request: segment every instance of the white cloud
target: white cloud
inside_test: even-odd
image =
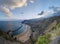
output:
[[[50,15],[54,13],[60,12],[60,7],[56,7],[52,6],[51,8],[50,6],[48,10],[44,10],[43,14],[40,16]]]
[[[55,12],[52,10],[44,10],[42,14],[43,15],[39,15],[42,16],[49,15]]]
[[[60,15],[60,7],[49,7],[50,9],[43,11],[45,12],[41,15],[39,16],[43,17],[47,17],[56,16]]]
[[[24,7],[22,6],[27,6],[27,0],[0,0],[0,11],[4,12],[4,13],[8,15],[6,16],[11,16],[12,14],[12,12],[10,10],[17,8]]]
[[[60,11],[60,7],[57,7],[53,6],[48,8],[52,9],[54,12]]]
[[[4,7],[13,8],[20,7],[24,6],[27,2],[27,0],[0,0],[0,5]]]
[[[12,14],[8,8],[4,7],[0,7],[0,11],[6,14],[6,16],[10,16],[8,17],[12,16]]]
[[[30,0],[31,3],[34,3],[34,0]]]

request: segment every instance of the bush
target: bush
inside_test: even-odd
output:
[[[60,22],[58,25],[59,29],[60,27]]]
[[[46,35],[42,35],[39,37],[37,42],[35,43],[38,44],[49,44],[50,40],[50,36],[52,35],[48,34]]]

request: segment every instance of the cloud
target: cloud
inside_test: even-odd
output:
[[[42,13],[37,14],[40,15],[49,15],[55,13],[60,12],[60,7],[56,7],[52,6],[53,7],[49,7],[49,9],[41,12]]]
[[[0,11],[6,14],[6,16],[10,16],[9,17],[13,15],[8,8],[4,7],[0,7]]]
[[[0,11],[4,12],[7,16],[11,16],[13,13],[9,10],[12,10],[16,8],[21,8],[19,7],[27,6],[27,0],[0,0]],[[34,2],[31,0],[31,4],[32,3]]]
[[[37,15],[43,16],[53,14],[55,12],[52,10],[43,10],[45,11],[40,11],[42,12]]]
[[[60,7],[57,7],[53,6],[48,8],[51,9],[55,12],[60,11]]]
[[[42,11],[37,15],[43,15],[44,13],[44,11]]]
[[[0,5],[3,6],[10,8],[14,8],[13,9],[15,8],[24,6],[27,2],[27,0],[0,0]]]
[[[42,15],[39,16],[46,17],[56,16],[60,15],[60,7],[55,7],[51,6],[53,7],[49,7],[49,9],[44,11]]]
[[[34,3],[34,0],[30,0],[31,3]]]

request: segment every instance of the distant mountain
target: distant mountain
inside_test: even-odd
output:
[[[53,21],[54,19],[56,20],[57,19],[58,20],[60,18],[60,16],[52,16],[52,17],[48,17],[48,18],[37,18],[37,19],[30,19],[30,20],[25,20],[21,22],[25,24],[31,25],[30,24],[37,24],[37,23],[43,23],[46,20],[48,21],[48,20],[52,20]],[[58,19],[57,18],[58,18]],[[49,22],[50,22],[50,21]]]
[[[54,17],[45,18],[41,18],[28,20],[23,20],[25,21],[21,22],[29,25],[32,27],[38,27],[40,25],[41,27],[43,23],[43,25],[47,23],[49,26],[49,23],[51,23],[55,20],[58,22],[60,22],[60,16],[52,16]]]
[[[43,23],[46,19],[48,22],[48,19],[52,19],[52,21],[54,17],[55,18],[58,20],[56,17],[60,17],[60,11],[58,11],[52,14],[49,14],[39,18],[27,20],[22,21],[22,23],[29,24],[27,25],[36,24],[38,23],[38,25],[41,21]]]

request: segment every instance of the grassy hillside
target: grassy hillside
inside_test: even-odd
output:
[[[60,23],[57,24],[57,26],[56,24],[54,28],[53,25],[49,32],[46,32],[45,35],[40,35],[36,43],[37,44],[48,44],[54,39],[59,36],[60,36]]]

